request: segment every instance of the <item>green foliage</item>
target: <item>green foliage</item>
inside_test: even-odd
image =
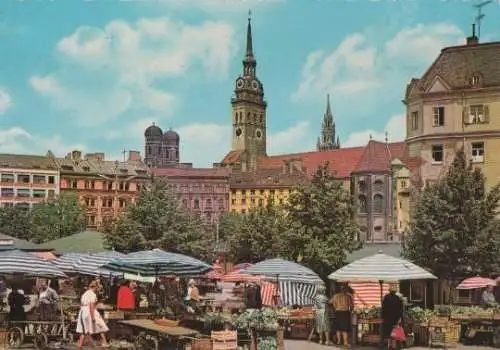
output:
[[[57,198],[48,201],[44,203],[35,205],[30,212],[31,222],[31,240],[37,243],[41,243],[75,234],[85,230],[85,213],[84,208],[80,203],[77,195],[73,193],[62,192]]]
[[[18,208],[5,206],[7,207],[0,207],[0,233],[11,236],[17,238],[27,240],[31,239],[31,221],[30,212],[27,210],[22,210]]]
[[[136,203],[129,206],[124,216],[105,228],[105,241],[108,247],[124,252],[146,249],[160,248],[172,252],[178,252],[204,259],[209,255],[211,235],[198,218],[184,210],[176,199],[172,197],[167,182],[157,178],[150,187],[142,191]]]
[[[496,185],[487,194],[485,190],[485,177],[478,169],[473,169],[467,162],[464,152],[460,149],[445,176],[436,183],[428,186],[417,196],[416,204],[413,210],[405,242],[404,255],[417,264],[428,268],[440,277],[455,280],[466,276],[481,275],[488,275],[497,271],[500,266],[500,241],[498,234],[500,223],[496,216],[496,211],[500,198],[500,185]]]
[[[284,255],[284,246],[287,241],[287,235],[289,228],[288,220],[282,208],[275,205],[272,201],[268,201],[267,205],[251,209],[247,215],[233,213],[224,221],[224,231],[229,227],[231,231],[223,233],[231,249],[232,260],[236,262],[255,262]],[[231,224],[227,223],[229,220]]]
[[[354,217],[354,204],[351,194],[343,187],[343,183],[328,172],[328,164],[318,168],[310,183],[297,186],[292,192],[287,205],[288,217],[291,223],[291,229],[287,238],[286,254],[290,259],[299,260],[324,278],[335,269],[340,267],[345,263],[347,252],[351,252],[355,247],[355,242],[360,233],[360,229]]]
[[[31,210],[27,210],[14,207],[6,207],[0,208],[0,229],[1,233],[17,238],[32,241],[36,243],[41,243],[71,235],[85,230],[85,222],[84,209],[79,202],[76,195],[69,193],[61,193],[57,198],[35,205]]]

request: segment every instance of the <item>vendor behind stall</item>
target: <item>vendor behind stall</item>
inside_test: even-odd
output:
[[[134,310],[136,306],[134,291],[135,287],[135,282],[124,282],[119,288],[117,294],[117,310]]]
[[[12,285],[12,290],[8,296],[8,303],[10,308],[9,315],[9,321],[26,321],[26,313],[24,307],[27,301],[25,296],[19,290],[19,286],[15,285]]]
[[[494,286],[490,285],[488,285],[482,294],[482,296],[481,300],[483,305],[487,307],[492,307],[497,305],[497,302],[494,293]]]
[[[200,297],[198,289],[194,280],[190,279],[188,283],[188,286],[186,295],[185,299],[186,303],[186,308],[189,313],[194,313],[194,311],[196,304],[200,301]]]
[[[56,303],[59,297],[55,290],[53,289],[44,281],[40,286],[39,299],[40,317],[42,321],[49,321],[54,319],[55,315],[56,307]]]

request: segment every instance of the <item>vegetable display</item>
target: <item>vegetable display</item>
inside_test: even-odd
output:
[[[278,326],[278,315],[277,311],[270,308],[265,308],[261,310],[247,310],[242,313],[238,315],[233,315],[232,322],[233,327],[237,329],[242,329],[249,330],[247,329],[266,330],[277,330]]]

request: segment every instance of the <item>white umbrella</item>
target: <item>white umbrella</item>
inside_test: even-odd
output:
[[[379,253],[353,262],[337,270],[327,277],[332,280],[345,281],[378,282],[395,282],[409,280],[438,279],[436,276],[424,269],[406,260],[390,256],[379,252]]]

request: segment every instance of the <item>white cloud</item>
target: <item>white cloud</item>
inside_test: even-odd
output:
[[[386,56],[390,59],[410,60],[424,65],[428,65],[436,58],[443,47],[451,45],[458,45],[463,43],[464,37],[463,31],[455,25],[446,23],[438,23],[429,25],[419,24],[413,27],[406,28],[397,33],[394,37],[385,44],[385,50]]]
[[[50,137],[44,137],[30,133],[24,129],[19,127],[12,127],[7,129],[0,129],[0,153],[31,154],[36,154],[43,155],[49,150],[59,156],[64,155],[70,151],[75,149],[82,150],[86,149],[86,146],[82,144],[66,144],[59,135],[54,135]]]
[[[298,152],[302,152],[305,150],[310,150],[314,149],[314,138],[311,131],[311,124],[307,121],[302,121],[285,129],[269,135],[267,141],[268,149],[270,154],[286,154]]]
[[[169,78],[186,79],[193,69],[199,69],[212,79],[226,76],[229,64],[236,49],[234,45],[232,27],[223,22],[207,21],[199,25],[190,25],[165,18],[143,18],[134,23],[122,21],[112,21],[102,28],[82,26],[70,35],[61,39],[57,45],[57,50],[61,57],[62,70],[45,76],[34,76],[30,78],[31,87],[48,98],[54,108],[65,112],[79,123],[85,125],[99,125],[112,120],[126,113],[154,113],[169,117],[178,104],[178,97],[166,88]]]
[[[10,95],[6,90],[1,87],[0,88],[0,115],[5,113],[12,105],[12,99]]]
[[[385,126],[382,130],[372,130],[370,129],[351,133],[348,137],[346,141],[342,143],[342,147],[351,147],[362,146],[366,145],[371,138],[378,141],[384,141],[386,137],[385,133],[387,132],[387,137],[390,142],[394,142],[403,141],[406,133],[406,129],[405,114],[391,116]]]
[[[436,23],[434,24],[419,24],[413,27],[404,28],[382,46],[378,47],[368,43],[376,42],[370,36],[358,33],[347,36],[336,49],[328,53],[318,50],[311,53],[307,57],[302,70],[300,82],[296,90],[292,95],[292,99],[296,101],[316,100],[327,92],[340,98],[350,95],[358,95],[355,97],[362,100],[363,96],[358,94],[373,91],[395,79],[399,79],[398,84],[403,84],[409,79],[408,72],[403,71],[405,67],[417,68],[421,72],[435,59],[442,48],[447,46],[459,44],[465,35],[457,26],[445,23]],[[397,66],[401,69],[393,69]]]
[[[192,10],[194,9],[209,13],[217,14],[219,16],[225,13],[230,13],[230,14],[239,12],[243,13],[248,11],[251,7],[252,10],[259,10],[265,7],[273,4],[286,2],[283,0],[201,0],[165,0],[162,2],[171,8],[172,4],[178,7],[178,8]]]

